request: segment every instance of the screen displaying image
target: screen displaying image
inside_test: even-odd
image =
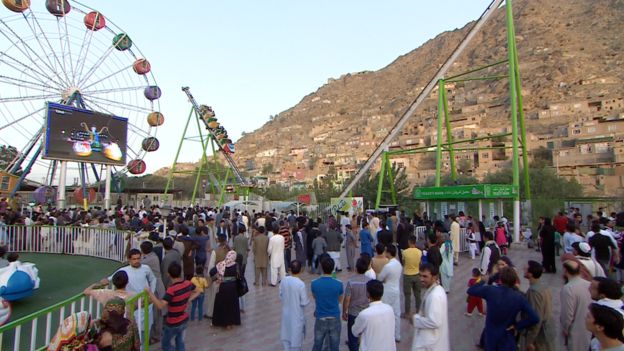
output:
[[[127,126],[128,120],[124,118],[81,109],[71,106],[48,102],[47,111],[44,154],[43,158],[103,164],[126,165],[126,158]]]

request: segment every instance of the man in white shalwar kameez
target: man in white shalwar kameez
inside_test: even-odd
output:
[[[274,233],[274,235],[270,237],[268,247],[267,249],[269,257],[270,269],[270,283],[272,286],[276,286],[278,282],[278,270],[279,272],[279,276],[282,280],[286,275],[285,268],[284,256],[285,240],[283,236],[278,233]]]
[[[285,351],[301,351],[305,334],[305,308],[310,302],[305,284],[298,276],[301,271],[301,262],[295,260],[290,265],[291,271],[291,275],[283,278],[280,285],[280,298],[283,302],[281,325],[281,339],[283,343]]]
[[[419,313],[414,315],[412,321],[414,328],[414,336],[411,351],[450,351],[450,346],[447,305],[447,296],[445,290],[438,283],[439,274],[438,268],[428,263],[426,263],[420,266],[420,278],[422,285],[426,290],[420,308]]]
[[[395,316],[395,339],[398,343],[401,339],[400,330],[400,317],[401,313],[400,294],[400,284],[402,273],[402,265],[396,258],[397,248],[393,245],[389,245],[386,249],[385,254],[389,261],[376,278],[384,284],[384,291],[382,299],[382,302],[391,306]]]
[[[218,291],[218,284],[213,283],[205,290],[204,307],[204,318],[212,318],[214,309],[214,303],[216,295]],[[210,270],[216,266],[216,251],[214,250],[210,253],[210,257],[208,261],[208,264],[205,270],[205,276],[209,279],[213,279],[209,275]]]
[[[396,344],[391,333],[394,331],[394,313],[391,307],[381,301],[384,291],[383,284],[377,280],[371,280],[366,283],[367,293],[370,303],[369,307],[361,311],[356,318],[351,330],[354,335],[360,338],[359,351],[373,351],[377,350],[392,351],[396,351]]]

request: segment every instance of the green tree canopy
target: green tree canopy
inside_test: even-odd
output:
[[[269,175],[269,174],[273,173],[274,169],[274,165],[271,163],[267,163],[262,166],[262,174],[265,175]]]
[[[337,174],[336,170],[334,166],[329,166],[327,173],[320,181],[315,179],[313,183],[312,189],[315,193],[319,203],[329,203],[332,197],[337,197],[340,193],[340,189],[336,186],[337,178]]]
[[[480,182],[474,177],[469,175],[459,174],[457,175],[455,180],[453,180],[450,174],[442,174],[440,182],[441,186],[462,185],[478,184]],[[423,186],[427,187],[431,186],[435,186],[435,176],[430,176],[432,177],[428,177]]]
[[[18,156],[19,152],[14,146],[6,145],[0,145],[0,169],[5,170],[15,159]],[[20,166],[17,172],[14,172],[15,175],[22,175],[23,171]]]
[[[529,174],[531,193],[531,212],[530,217],[531,223],[536,224],[539,216],[552,216],[563,207],[565,199],[580,197],[583,195],[583,190],[581,185],[574,179],[569,179],[562,177],[558,177],[555,171],[551,168],[529,168]],[[512,169],[503,169],[498,172],[489,174],[484,178],[483,183],[496,184],[511,184],[513,179]],[[505,212],[512,212],[511,202],[505,203]],[[524,197],[524,184],[521,180],[520,185],[520,196]]]
[[[552,150],[546,148],[542,146],[531,151],[532,157],[533,155],[531,166],[533,168],[538,168],[549,167],[553,165],[553,157]]]

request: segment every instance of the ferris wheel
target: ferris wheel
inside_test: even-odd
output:
[[[5,170],[6,174],[21,174],[20,182],[27,173],[29,178],[50,185],[61,182],[54,178],[60,164],[66,164],[65,176],[69,182],[79,179],[83,185],[98,182],[104,171],[104,164],[112,164],[112,172],[139,174],[146,170],[145,154],[158,150],[159,144],[155,131],[164,121],[159,102],[161,91],[156,82],[149,62],[137,47],[130,35],[117,26],[101,13],[76,1],[52,0],[32,2],[28,0],[1,0],[5,8],[0,8],[0,144],[14,147],[18,152]],[[122,147],[124,157],[113,158],[116,162],[94,162],[87,158],[81,160],[46,157],[47,138],[50,103],[73,106],[77,110],[94,111],[100,115],[111,116],[128,122]],[[85,130],[63,129],[68,135],[66,139],[77,154],[84,155],[98,152],[105,153],[119,142],[111,136],[108,144],[99,145],[99,132],[110,128],[90,127],[88,120],[83,126]],[[95,136],[98,140],[97,149],[93,140]]]

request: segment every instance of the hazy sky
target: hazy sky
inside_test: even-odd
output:
[[[305,96],[326,83],[328,78],[351,72],[380,69],[443,31],[461,27],[481,14],[489,2],[484,0],[388,1],[355,0],[279,1],[191,1],[177,2],[156,0],[152,1],[132,1],[109,0],[88,2],[129,33],[152,64],[154,74],[163,91],[161,106],[166,118],[167,133],[158,133],[162,148],[147,159],[150,170],[171,164],[182,133],[180,122],[186,119],[190,106],[181,90],[181,86],[189,86],[198,102],[213,106],[220,120],[235,141],[243,131],[249,132],[258,128],[268,120],[269,115],[276,114],[295,105]],[[188,161],[196,160],[200,154],[189,142],[180,159]]]
[[[251,132],[266,122],[269,116],[294,106],[305,96],[326,83],[328,78],[336,78],[346,73],[380,69],[444,31],[461,27],[481,14],[490,0],[439,0],[433,1],[403,0],[318,0],[314,1],[280,0],[231,1],[97,0],[82,0],[83,3],[100,11],[110,20],[127,32],[152,65],[152,71],[163,92],[160,104],[167,122],[157,135],[161,142],[160,150],[147,156],[148,172],[172,164],[190,106],[180,87],[188,85],[200,104],[212,105],[221,123],[235,141],[244,132]],[[200,155],[197,144],[189,144],[183,150],[179,161],[196,161]]]

